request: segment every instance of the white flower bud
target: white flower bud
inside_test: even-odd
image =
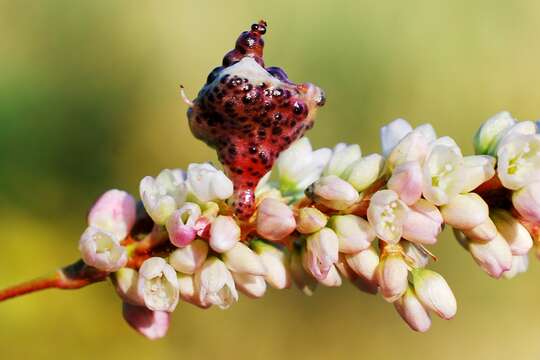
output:
[[[320,279],[317,281],[323,285],[329,287],[338,287],[342,285],[342,280],[335,266],[333,265],[332,265],[327,275],[324,279]]]
[[[344,143],[340,143],[335,146],[331,157],[323,172],[323,176],[334,175],[340,177],[347,169],[350,165],[361,158],[361,151],[360,146],[356,144],[352,145],[348,145]]]
[[[109,190],[100,197],[89,212],[88,219],[89,226],[95,227],[113,234],[116,240],[120,241],[128,235],[135,222],[136,214],[136,206],[134,198],[126,192],[118,190]]]
[[[294,231],[296,226],[296,222],[292,210],[284,203],[278,200],[270,198],[266,198],[259,204],[257,215],[257,233],[265,239],[273,241],[278,241],[283,239]]]
[[[218,199],[223,200],[229,198],[233,193],[233,183],[224,173],[206,162],[202,164],[189,164],[187,172],[187,181],[190,190],[199,201],[204,202],[212,201]]]
[[[491,217],[502,237],[506,240],[510,247],[512,254],[516,256],[521,255],[526,255],[533,246],[533,240],[529,232],[518,220],[513,217],[511,213],[501,209],[496,209],[491,213]]]
[[[277,289],[282,289],[289,288],[291,284],[291,278],[287,263],[287,258],[284,251],[262,241],[254,241],[252,244],[254,250],[259,256],[266,270],[265,280],[271,286]]]
[[[504,187],[513,190],[517,190],[533,182],[540,181],[540,135],[535,134],[533,135],[517,135],[513,137],[502,146],[498,150],[497,154],[498,160],[497,170],[499,178]]]
[[[437,237],[440,233],[443,220],[442,216],[438,208],[425,199],[419,199],[416,203],[409,207],[406,219],[403,225],[403,231],[402,236],[407,240],[421,244],[433,244],[437,242]]]
[[[408,268],[402,256],[398,253],[391,253],[382,259],[376,270],[376,277],[380,288],[381,294],[386,301],[393,302],[400,298],[405,292],[408,286]]]
[[[421,132],[415,130],[404,137],[392,151],[387,158],[387,164],[391,170],[400,165],[406,162],[412,161],[416,161],[420,163],[423,163],[429,149],[429,145],[428,141]]]
[[[158,257],[151,257],[143,262],[139,270],[139,289],[142,293],[146,307],[151,310],[172,312],[177,306],[179,298],[179,287],[176,272],[173,267],[166,263],[165,259]]]
[[[461,230],[467,230],[483,223],[489,218],[489,210],[488,206],[482,198],[477,193],[468,193],[455,196],[448,204],[441,207],[441,213],[446,224]]]
[[[455,316],[457,309],[457,304],[454,295],[445,279],[439,274],[433,271],[425,269],[416,269],[412,271],[414,288],[415,292],[417,296],[424,306],[433,311],[440,317],[444,319],[450,319]]]
[[[528,257],[527,255],[514,255],[512,258],[512,264],[511,269],[503,273],[503,275],[506,279],[510,279],[521,273],[523,273],[527,271],[529,262]]]
[[[378,154],[371,154],[357,160],[349,166],[347,170],[343,173],[342,177],[355,188],[358,192],[365,190],[377,180],[383,171],[385,163],[384,158]]]
[[[135,305],[144,306],[144,300],[143,295],[138,286],[138,278],[139,276],[137,271],[133,269],[129,268],[122,268],[114,273],[113,280],[115,287],[116,291],[123,301],[130,304]]]
[[[210,230],[210,238],[209,242],[210,246],[213,250],[217,252],[222,253],[229,250],[233,248],[240,239],[241,232],[240,228],[236,222],[233,217],[220,215],[212,222]]]
[[[266,275],[266,270],[259,256],[243,243],[237,242],[233,248],[223,253],[223,261],[226,265],[228,269],[235,273],[245,273],[253,275]]]
[[[165,224],[168,218],[185,200],[187,193],[187,187],[184,180],[185,176],[182,170],[177,169],[173,170],[165,169],[155,178],[148,176],[142,179],[140,185],[140,193],[142,201],[147,212],[154,222],[161,225]]]
[[[515,124],[515,120],[511,117],[510,113],[505,111],[497,114],[490,118],[479,128],[474,137],[474,146],[476,154],[488,154],[490,149],[498,142],[498,138],[508,129]]]
[[[304,137],[295,142],[286,150],[281,153],[275,163],[275,167],[280,183],[280,190],[287,195],[298,193],[303,191],[320,177],[323,170],[331,156],[332,152],[328,147],[313,151],[308,138]]]
[[[529,184],[517,191],[512,194],[512,202],[514,206],[517,211],[525,220],[530,222],[534,224],[540,224],[540,181],[536,181]]]
[[[195,288],[199,296],[200,303],[204,305],[215,305],[225,310],[238,300],[238,295],[232,275],[223,262],[215,257],[209,257],[195,275]]]
[[[412,126],[405,120],[400,118],[395,120],[384,126],[380,129],[380,133],[382,152],[386,158],[390,153],[401,140],[408,134],[412,131]]]
[[[376,251],[372,246],[367,249],[359,252],[355,254],[345,255],[346,262],[355,273],[360,277],[368,281],[369,283],[376,284],[376,270],[379,263],[379,256]]]
[[[232,272],[235,283],[235,287],[243,293],[249,297],[254,298],[261,298],[265,294],[266,290],[266,283],[263,276],[252,275],[245,273],[241,274]]]
[[[375,234],[368,221],[367,221],[360,217],[353,215],[336,215],[331,218],[329,226],[334,230],[339,240],[339,250],[340,252],[349,254],[358,252],[366,249],[370,247],[371,243],[375,238]]]
[[[466,178],[464,182],[464,186],[461,191],[461,193],[467,193],[475,189],[482,184],[492,178],[495,174],[495,169],[494,169],[496,161],[493,157],[485,155],[479,155],[477,156],[468,156],[463,158],[464,164],[464,170],[466,174]]]
[[[403,225],[407,219],[408,207],[399,199],[397,194],[391,190],[379,190],[372,197],[367,212],[367,217],[369,222],[372,226],[377,236],[388,243],[395,244],[399,241],[402,235]]]
[[[420,332],[425,332],[431,327],[431,319],[428,312],[419,300],[411,287],[410,286],[401,298],[394,302],[394,305],[397,311],[402,318],[409,326],[412,330]]]
[[[195,280],[193,275],[189,275],[180,273],[178,275],[178,280],[180,296],[181,299],[187,302],[197,306],[203,309],[209,308],[212,304],[202,304],[199,295],[195,286]]]
[[[169,263],[179,272],[186,274],[192,274],[205,262],[208,252],[208,244],[202,240],[198,239],[183,248],[179,248],[172,252],[169,258]]]
[[[469,239],[476,242],[486,242],[490,241],[495,238],[498,234],[497,228],[493,222],[489,217],[482,223],[470,229],[463,230],[463,234]]]
[[[510,269],[512,264],[512,254],[509,246],[502,236],[499,235],[487,243],[468,242],[468,246],[469,250],[475,261],[489,276],[496,278],[500,278],[504,272]]]
[[[318,209],[310,207],[300,208],[297,219],[297,231],[303,234],[310,234],[316,232],[325,227],[328,221],[328,217]]]
[[[117,242],[117,238],[112,234],[100,229],[90,226],[86,230],[81,236],[79,243],[79,251],[84,262],[88,265],[94,267],[99,270],[109,272],[114,272],[126,265],[128,258],[126,250]]]
[[[306,241],[306,270],[308,271],[318,280],[324,279],[326,277],[332,266],[338,260],[339,242],[338,238],[334,231],[328,228],[324,228],[319,231],[309,236]]]
[[[360,197],[357,191],[349,183],[334,175],[330,175],[321,178],[313,184],[308,190],[313,200],[330,208],[336,210],[343,210],[351,206],[360,200]]]

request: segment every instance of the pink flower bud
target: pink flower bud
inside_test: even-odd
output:
[[[402,318],[409,326],[412,330],[420,332],[425,332],[431,327],[431,319],[427,311],[419,300],[414,292],[414,290],[409,287],[403,296],[393,303],[397,311]]]
[[[254,250],[259,256],[266,270],[265,281],[271,286],[277,289],[282,289],[289,288],[291,284],[291,277],[288,269],[286,256],[284,251],[262,241],[254,241],[252,244]]]
[[[233,248],[240,239],[241,232],[240,228],[233,218],[229,216],[220,215],[212,222],[210,232],[210,238],[209,242],[210,246],[213,250],[217,252],[222,253],[229,250]]]
[[[201,216],[201,209],[197,204],[191,203],[185,203],[181,208],[172,213],[172,214],[167,221],[166,226],[169,236],[170,242],[177,247],[183,247],[191,243],[196,238],[196,230],[195,226],[199,217]]]
[[[516,219],[508,212],[501,209],[497,209],[490,214],[497,228],[501,235],[507,242],[513,255],[526,255],[533,246],[533,240],[528,230]]]
[[[267,240],[278,241],[283,239],[294,231],[296,226],[296,222],[292,210],[284,203],[276,199],[266,198],[261,203],[259,206],[257,216],[257,233]]]
[[[326,277],[323,279],[317,280],[323,285],[329,287],[338,287],[342,285],[342,280],[335,266],[333,265],[332,265]]]
[[[135,222],[136,212],[136,206],[134,198],[126,192],[118,190],[109,190],[100,197],[89,212],[88,219],[88,224],[92,226],[108,232],[114,235],[115,239],[119,241],[125,238],[129,233]]]
[[[512,202],[515,208],[522,217],[526,220],[535,224],[540,224],[540,182],[532,182],[521,189],[513,193],[512,198]]]
[[[205,262],[208,252],[208,244],[202,240],[198,239],[183,248],[179,248],[172,252],[169,258],[169,262],[175,270],[185,274],[192,274]]]
[[[359,252],[355,254],[349,255],[345,255],[346,262],[355,273],[360,277],[364,279],[368,282],[375,285],[377,284],[376,275],[376,270],[379,263],[379,256],[376,251],[372,246],[367,249]]]
[[[139,276],[137,271],[133,269],[129,268],[122,268],[115,272],[112,278],[115,286],[115,289],[118,294],[123,300],[124,302],[135,305],[144,306],[144,300],[143,295],[138,286],[138,278]]]
[[[232,274],[237,288],[239,290],[246,295],[251,298],[261,298],[265,294],[266,290],[266,283],[263,276],[252,275],[246,273],[242,274],[233,272]]]
[[[223,262],[215,257],[209,257],[195,275],[195,288],[198,293],[201,304],[206,305],[216,305],[222,309],[226,309],[239,299],[232,275]]]
[[[155,340],[165,336],[169,327],[170,321],[170,313],[162,311],[152,311],[143,306],[139,306],[125,303],[123,305],[123,316],[126,321],[131,327],[142,335],[151,340]]]
[[[512,264],[511,269],[503,273],[503,275],[506,279],[510,279],[513,278],[519,274],[527,271],[528,267],[529,260],[527,255],[520,255],[518,256],[513,256],[512,259]]]
[[[424,306],[433,311],[439,316],[444,319],[450,319],[455,316],[457,309],[457,305],[456,300],[452,292],[445,279],[439,274],[433,271],[425,269],[415,269],[412,273],[415,293]]]
[[[306,242],[306,270],[310,272],[317,280],[322,280],[326,277],[332,266],[338,259],[339,241],[335,232],[328,228],[323,228],[322,230],[309,236]]]
[[[445,223],[460,230],[466,230],[471,229],[485,222],[489,217],[489,210],[488,206],[482,198],[477,193],[457,194],[448,204],[441,207],[441,212],[444,219]]]
[[[376,276],[382,295],[386,301],[393,302],[400,298],[406,290],[408,285],[408,268],[402,256],[398,253],[391,253],[384,257],[383,259],[379,264],[376,271]]]
[[[266,270],[259,256],[243,243],[239,242],[231,249],[224,253],[222,258],[228,269],[233,272],[238,273],[243,273],[262,276],[266,275]]]
[[[328,217],[318,209],[310,207],[300,208],[297,220],[297,231],[303,234],[311,234],[318,231],[326,226],[328,219]]]
[[[307,191],[311,198],[316,202],[335,210],[344,210],[359,201],[360,197],[356,189],[349,183],[334,175],[330,175],[321,178],[312,185]]]
[[[403,202],[408,205],[411,205],[417,202],[420,198],[422,194],[422,188],[423,180],[422,169],[418,161],[409,161],[411,162],[406,162],[396,167],[387,183],[388,189],[395,191]]]
[[[304,294],[308,296],[312,296],[317,286],[317,282],[304,268],[302,257],[302,252],[306,252],[296,249],[295,248],[291,254],[290,261],[290,269],[292,278],[297,286]]]
[[[330,226],[335,232],[339,240],[339,251],[345,253],[355,253],[370,247],[371,243],[375,238],[375,234],[369,223],[362,218],[354,215],[336,215],[331,218]]]
[[[176,272],[173,267],[166,263],[165,259],[158,257],[151,257],[143,262],[139,270],[139,289],[142,293],[146,307],[151,310],[172,312],[177,306],[179,298],[179,287]]]
[[[486,243],[469,242],[469,250],[474,259],[481,268],[489,275],[495,278],[500,278],[504,272],[510,269],[512,264],[512,254],[509,246],[502,236],[498,235],[493,239]]]
[[[403,225],[403,238],[416,243],[429,245],[436,243],[437,237],[440,233],[443,220],[442,216],[438,208],[426,200],[420,198],[416,203],[409,207],[409,211],[406,219]]]
[[[481,224],[467,230],[463,230],[463,234],[469,239],[475,242],[486,242],[490,241],[495,238],[498,234],[496,226],[490,218],[489,218]]]
[[[117,239],[113,234],[97,228],[90,225],[82,235],[79,242],[79,251],[84,262],[88,265],[96,268],[101,271],[114,272],[126,265],[128,258],[125,248],[118,244]]]

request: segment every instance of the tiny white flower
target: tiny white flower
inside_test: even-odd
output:
[[[166,228],[169,235],[169,238],[172,244],[178,247],[182,247],[191,243],[196,238],[196,231],[195,226],[197,221],[201,215],[201,210],[198,204],[187,202],[179,209],[172,213],[166,223]]]
[[[323,172],[323,176],[331,175],[335,175],[341,177],[350,165],[361,158],[361,151],[360,146],[356,144],[350,145],[343,143],[339,143],[334,147],[332,155],[327,165]]]
[[[233,192],[233,183],[224,173],[208,163],[198,164],[193,163],[188,166],[187,175],[187,183],[192,194],[201,202],[206,202],[216,200],[224,200],[232,196]]]
[[[367,212],[367,217],[369,222],[372,226],[377,236],[384,241],[388,243],[394,244],[398,243],[401,238],[404,224],[407,218],[408,208],[406,204],[402,202],[394,191],[390,190],[380,190],[372,196]]]
[[[314,151],[308,138],[304,137],[295,142],[286,150],[281,153],[275,163],[274,168],[280,181],[280,190],[286,195],[291,195],[303,191],[320,177],[332,154],[330,149],[324,148]]]
[[[516,135],[499,148],[497,153],[498,161],[497,171],[502,184],[505,187],[512,190],[516,190],[533,182],[540,181],[540,135]]]
[[[127,262],[128,258],[126,249],[118,243],[118,241],[114,235],[108,232],[95,227],[89,226],[82,235],[79,242],[79,248],[83,261],[88,265],[96,268],[102,271],[113,272],[118,270],[124,266]]]
[[[142,179],[140,185],[140,193],[142,201],[147,212],[154,221],[158,224],[163,225],[175,210],[184,203],[187,193],[187,187],[185,183],[185,176],[182,170],[177,169],[173,170],[165,169],[155,178],[148,176]]]
[[[201,304],[206,304],[215,305],[225,310],[238,300],[238,295],[232,275],[223,262],[215,257],[209,257],[195,275],[195,284]]]
[[[163,258],[157,257],[151,257],[143,262],[139,270],[139,288],[143,295],[145,305],[151,310],[172,312],[177,306],[179,298],[179,286],[176,272],[173,267],[166,262]]]

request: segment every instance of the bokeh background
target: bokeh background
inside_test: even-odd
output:
[[[107,1],[0,1],[0,288],[45,273],[77,258],[77,243],[89,205],[104,190],[115,187],[137,193],[139,179],[167,167],[185,167],[188,163],[215,159],[213,152],[190,136],[185,116],[186,108],[177,93],[181,82],[193,98],[209,72],[232,46],[238,34],[261,17],[268,21],[266,64],[283,66],[294,81],[312,81],[325,89],[329,99],[309,137],[318,148],[342,141],[361,144],[365,153],[378,151],[378,127],[399,116],[418,124],[431,121],[440,134],[451,135],[470,153],[472,135],[482,120],[505,108],[521,119],[540,118],[540,41],[540,1],[453,0],[395,1],[206,1]],[[540,263],[532,260],[530,272],[511,281],[492,280],[479,269],[446,231],[433,250],[440,258],[433,268],[445,275],[458,299],[458,316],[449,322],[436,319],[429,334],[415,334],[401,321],[391,305],[346,285],[339,289],[320,289],[309,299],[295,290],[271,292],[262,300],[243,299],[228,311],[202,310],[182,304],[174,314],[170,335],[154,343],[137,336],[121,319],[120,302],[107,282],[73,292],[46,291],[0,304],[0,359],[306,359],[424,359],[540,359]]]

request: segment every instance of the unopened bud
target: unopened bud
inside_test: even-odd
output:
[[[143,306],[132,305],[128,303],[123,303],[123,316],[126,321],[131,327],[142,335],[151,340],[155,340],[165,336],[169,327],[171,314],[164,311],[153,311]]]
[[[321,280],[325,278],[333,264],[338,261],[339,242],[338,238],[334,231],[328,228],[324,228],[319,231],[309,236],[306,241],[306,268],[317,280]]]
[[[116,291],[123,301],[130,304],[142,306],[144,303],[143,294],[139,291],[138,282],[138,273],[136,270],[129,268],[122,268],[115,272],[112,278],[115,286]]]
[[[233,248],[223,253],[223,260],[229,270],[235,273],[247,274],[263,276],[266,274],[266,270],[259,256],[243,243],[237,242]]]
[[[114,235],[117,241],[120,241],[126,237],[135,223],[136,213],[136,206],[134,198],[126,192],[118,190],[109,190],[100,197],[89,212],[88,221],[89,225],[106,231]]]
[[[420,199],[416,203],[409,207],[406,219],[403,225],[403,231],[402,236],[407,240],[421,244],[426,244],[428,245],[436,243],[437,237],[440,233],[443,220],[442,216],[438,208],[428,201],[424,199]]]
[[[371,154],[357,160],[349,166],[349,168],[343,173],[342,177],[358,191],[360,192],[366,189],[378,179],[384,168],[385,160],[380,154]]]
[[[317,280],[323,285],[329,287],[338,287],[342,285],[342,280],[335,266],[333,265],[332,265],[326,277],[323,279]]]
[[[511,213],[501,209],[492,211],[491,216],[499,232],[509,245],[513,255],[526,255],[533,246],[533,240],[529,232],[518,220],[513,217]]]
[[[179,248],[172,252],[169,258],[169,263],[179,272],[186,274],[192,274],[205,262],[208,252],[208,244],[202,240],[198,239],[183,248]]]
[[[310,207],[300,208],[298,215],[296,223],[297,223],[297,231],[303,234],[310,234],[318,231],[326,226],[328,219],[328,217],[318,209]]]
[[[343,253],[356,253],[362,250],[364,250],[370,247],[371,243],[375,238],[375,234],[368,221],[367,221],[360,217],[353,215],[336,215],[331,218],[329,226],[334,230],[339,240],[339,251]]]
[[[241,232],[240,228],[233,217],[220,215],[212,222],[210,230],[210,238],[209,242],[210,246],[214,251],[222,253],[231,249],[237,244],[240,239]]]
[[[359,252],[355,254],[345,255],[346,262],[357,275],[362,278],[366,280],[370,283],[376,285],[377,282],[376,277],[376,270],[379,263],[379,255],[373,247],[370,247],[367,249]]]
[[[309,274],[304,268],[302,258],[302,251],[298,249],[294,249],[291,254],[290,261],[290,269],[292,278],[297,287],[307,296],[312,296],[317,286],[317,282],[314,277]]]
[[[233,183],[224,173],[206,162],[202,164],[189,164],[187,172],[187,181],[190,190],[200,202],[206,202],[218,199],[223,200],[229,198],[233,193]]]
[[[402,256],[398,253],[390,253],[382,259],[377,268],[376,272],[376,276],[380,289],[382,295],[385,300],[389,302],[394,302],[402,296],[406,290],[408,285],[408,268]]]
[[[344,143],[339,143],[341,144],[336,145],[334,149],[331,157],[326,167],[323,172],[323,176],[333,175],[341,177],[342,175],[352,163],[361,158],[361,151],[360,146],[356,144],[352,145],[348,145]]]
[[[506,279],[510,279],[513,278],[519,274],[527,271],[528,267],[529,260],[527,255],[520,255],[516,256],[512,256],[512,264],[511,269],[503,273],[503,275]]]
[[[496,226],[490,218],[482,223],[472,228],[467,230],[463,230],[463,234],[468,238],[473,241],[478,242],[486,242],[490,241],[495,238],[498,234]]]
[[[245,273],[242,274],[233,272],[232,274],[236,285],[237,289],[249,297],[254,298],[261,298],[265,294],[266,290],[266,283],[263,276],[252,275]]]
[[[482,198],[477,193],[469,193],[455,196],[448,204],[441,207],[441,213],[446,224],[461,230],[466,230],[471,229],[485,222],[489,216],[489,210],[488,206]]]
[[[536,224],[540,224],[540,181],[538,182],[533,182],[527,185],[519,190],[514,192],[512,196],[512,202],[515,208],[522,217],[526,220],[532,223]]]
[[[321,178],[312,185],[310,187],[307,191],[314,201],[335,210],[343,210],[358,202],[360,198],[358,193],[352,185],[338,177],[334,175],[330,175]]]
[[[431,319],[428,312],[419,300],[411,287],[410,286],[401,298],[394,302],[394,305],[397,311],[402,318],[409,326],[412,329],[419,332],[425,332],[431,327]]]
[[[490,276],[496,278],[500,278],[504,272],[510,269],[512,264],[512,254],[509,246],[502,236],[500,234],[487,243],[470,242],[468,247],[471,254],[478,265]]]
[[[505,111],[496,114],[490,118],[479,128],[474,137],[474,146],[476,154],[487,154],[492,146],[497,142],[499,137],[508,129],[515,124],[515,121],[510,114],[511,113]]]
[[[267,281],[269,285],[277,289],[284,289],[290,287],[291,281],[290,273],[288,269],[286,254],[281,250],[263,241],[257,240],[252,243],[253,249],[259,256],[266,270],[265,280]]]
[[[419,161],[409,161],[401,164],[395,168],[387,184],[388,189],[395,191],[403,202],[408,205],[411,205],[417,202],[420,198],[422,194],[423,179],[422,170]]]
[[[424,306],[433,311],[440,317],[444,319],[450,319],[454,317],[457,310],[457,305],[455,297],[445,279],[439,274],[433,271],[426,269],[416,269],[412,271],[414,288],[415,292],[417,296]]]
[[[284,203],[278,200],[270,198],[265,198],[259,206],[257,216],[257,233],[267,240],[278,241],[283,239],[294,231],[296,226],[296,222],[292,210]]]

